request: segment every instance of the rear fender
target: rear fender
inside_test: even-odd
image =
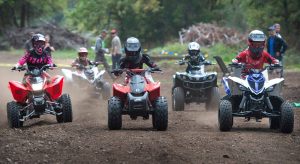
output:
[[[21,83],[16,81],[9,81],[9,85],[8,88],[10,89],[14,99],[18,102],[22,103],[26,103],[24,102],[26,101],[29,90]]]
[[[121,98],[121,100],[125,100],[127,95],[127,93],[131,92],[130,91],[130,87],[129,86],[125,86],[121,84],[113,84],[113,96],[115,96]]]
[[[51,99],[56,100],[61,96],[63,88],[64,78],[63,76],[57,75],[50,79],[51,80],[50,84],[49,84],[45,87],[46,92],[50,95]]]
[[[150,92],[149,93],[149,99],[151,102],[155,100],[156,98],[160,96],[160,82],[153,82],[155,83],[150,83],[146,85],[146,91]]]

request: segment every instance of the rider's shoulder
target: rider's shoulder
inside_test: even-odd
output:
[[[145,60],[150,60],[151,59],[150,55],[146,54],[142,54],[142,58]]]
[[[238,53],[240,54],[237,55],[241,56],[248,55],[250,54],[250,51],[247,49],[244,50]]]

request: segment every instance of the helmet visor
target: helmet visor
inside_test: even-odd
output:
[[[249,38],[250,40],[260,42],[265,41],[265,35],[263,34],[250,34]]]
[[[138,51],[140,48],[140,44],[138,43],[126,43],[126,47],[128,51]]]
[[[192,56],[198,56],[198,55],[200,51],[198,50],[189,50],[189,55]]]
[[[89,53],[83,52],[79,53],[78,52],[79,57],[87,57],[87,54]]]

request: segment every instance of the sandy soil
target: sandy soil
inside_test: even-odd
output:
[[[99,99],[92,99],[89,95],[66,86],[64,91],[70,93],[72,100],[74,119],[73,123],[57,124],[54,116],[46,116],[26,122],[24,127],[19,129],[10,129],[7,124],[6,113],[6,102],[13,100],[7,85],[9,80],[21,80],[23,73],[12,72],[6,67],[0,67],[0,85],[2,89],[0,93],[0,163],[123,163],[236,163],[300,163],[300,110],[295,108],[295,126],[293,134],[283,134],[275,130],[270,130],[268,120],[264,118],[261,123],[257,123],[253,120],[245,123],[243,118],[235,118],[233,130],[229,132],[219,132],[217,125],[217,111],[204,111],[204,105],[190,104],[184,112],[171,112],[171,81],[172,75],[175,71],[169,68],[161,67],[165,70],[163,74],[155,74],[154,79],[162,81],[162,95],[167,97],[169,102],[169,127],[167,131],[160,132],[152,129],[151,120],[130,120],[128,116],[123,116],[123,129],[116,131],[109,131],[107,127],[107,102]],[[300,101],[300,72],[289,72],[286,76],[286,80],[283,93],[284,97],[290,101]],[[54,70],[51,74],[60,74],[60,70]]]

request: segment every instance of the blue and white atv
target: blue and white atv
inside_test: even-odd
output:
[[[201,103],[205,103],[207,109],[217,109],[217,106],[220,99],[219,90],[217,84],[217,72],[205,72],[205,66],[212,65],[209,61],[205,61],[196,66],[191,65],[190,62],[181,60],[177,63],[181,65],[187,63],[191,70],[187,72],[177,72],[173,76],[172,99],[172,109],[175,111],[183,111],[186,103],[187,104],[195,102],[198,104]]]
[[[248,122],[251,118],[255,118],[257,122],[260,122],[260,119],[265,118],[269,118],[270,126],[271,129],[280,129],[281,132],[286,133],[290,133],[293,131],[294,123],[294,114],[292,105],[288,102],[283,99],[280,95],[281,89],[284,79],[282,78],[276,78],[269,80],[268,75],[268,70],[282,68],[282,66],[271,65],[266,67],[262,70],[252,69],[249,70],[249,74],[244,77],[246,78],[241,78],[239,74],[235,72],[235,75],[224,76],[222,80],[225,90],[227,95],[222,98],[219,104],[218,118],[219,126],[220,131],[228,131],[232,129],[233,123],[233,117],[244,117]],[[239,71],[244,69],[247,66],[243,64],[229,64],[232,68]]]

